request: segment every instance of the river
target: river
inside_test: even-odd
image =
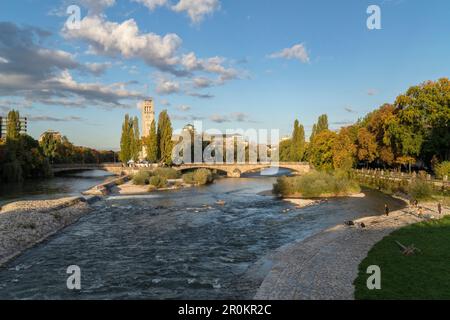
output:
[[[246,273],[257,261],[277,248],[294,241],[305,238],[324,229],[358,217],[383,213],[384,203],[388,203],[393,210],[400,207],[402,203],[375,191],[365,190],[367,196],[363,198],[344,198],[327,201],[314,206],[298,209],[289,203],[260,193],[270,189],[276,178],[272,177],[249,176],[239,179],[220,179],[210,186],[155,193],[145,197],[110,197],[94,204],[93,212],[41,244],[36,246],[0,268],[0,299],[239,299],[252,298],[260,284]],[[70,264],[81,267],[81,291],[71,291],[66,288],[67,268]],[[224,206],[215,203],[219,200],[226,201]]]

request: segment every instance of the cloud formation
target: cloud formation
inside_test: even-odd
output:
[[[249,117],[249,115],[241,112],[237,112],[227,115],[223,115],[215,114],[210,116],[209,120],[213,122],[219,123],[236,122],[252,122]]]
[[[160,6],[164,6],[168,4],[168,0],[133,0],[131,1],[139,3],[145,6],[150,10],[152,11],[156,9],[156,8]]]
[[[220,9],[220,4],[219,0],[180,0],[177,4],[171,7],[173,11],[178,12],[186,12],[193,23],[198,23],[202,21],[206,15],[210,15],[217,10]]]
[[[66,105],[75,105],[70,101],[76,101],[77,105],[82,101],[81,105],[93,105],[105,107],[128,107],[122,100],[143,98],[140,93],[126,90],[124,83],[118,83],[107,85],[96,83],[78,83],[72,76],[72,72],[87,73],[97,75],[101,74],[107,68],[107,64],[84,64],[77,62],[73,55],[65,51],[48,48],[42,45],[50,34],[43,30],[31,27],[20,27],[12,23],[2,22],[0,26],[0,55],[6,62],[0,64],[0,96],[19,97],[38,103],[66,102]]]
[[[297,44],[290,48],[286,48],[278,52],[269,55],[270,58],[274,58],[295,59],[300,61],[303,63],[308,63],[310,60],[310,58],[306,48],[305,48],[304,44]]]

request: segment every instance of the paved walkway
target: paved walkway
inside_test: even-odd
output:
[[[329,229],[304,240],[281,248],[269,258],[273,264],[271,269],[261,285],[254,298],[265,300],[350,300],[354,299],[354,288],[353,283],[358,274],[358,266],[373,246],[387,235],[397,229],[410,224],[424,220],[411,213],[412,209],[407,208],[391,213],[390,217],[382,216],[364,218],[354,221],[358,223],[364,222],[366,229],[358,226],[352,227],[341,225]],[[436,210],[436,204],[421,205],[427,209],[423,213],[437,216]]]

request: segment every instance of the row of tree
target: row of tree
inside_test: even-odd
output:
[[[150,127],[150,131],[143,133],[144,138],[140,138],[138,119],[137,117],[133,118],[126,114],[122,127],[122,132],[121,137],[119,158],[123,163],[127,163],[132,160],[136,162],[141,158],[146,158],[146,160],[152,163],[162,163],[166,165],[172,165],[172,151],[173,147],[172,136],[173,130],[170,118],[166,110],[164,110],[159,114],[157,126],[154,120]]]
[[[15,182],[19,182],[25,179],[39,177],[46,177],[50,175],[50,167],[48,159],[44,154],[43,150],[37,141],[31,137],[25,134],[21,134],[21,128],[19,111],[12,111],[8,112],[7,121],[6,134],[4,139],[0,139],[0,183]]]
[[[439,163],[450,159],[450,81],[446,77],[437,81],[429,81],[410,88],[405,93],[398,96],[393,104],[385,104],[350,126],[341,128],[338,132],[332,131],[328,128],[328,120],[326,115],[320,116],[308,143],[304,140],[304,130],[297,120],[294,124],[292,139],[284,141],[280,144],[280,157],[282,161],[308,161],[318,168],[325,169],[348,169],[358,165],[385,168],[407,168],[411,170],[412,165],[430,169]]]
[[[64,163],[91,163],[114,162],[117,157],[116,153],[112,151],[100,151],[90,148],[75,146],[65,137],[61,137],[49,132],[44,134],[40,142],[34,139],[30,136],[21,132],[20,115],[18,111],[13,110],[8,113],[7,120],[6,134],[4,139],[0,139],[0,183],[13,182],[20,182],[27,179],[49,177],[51,174],[51,164]]]
[[[66,136],[61,137],[57,136],[50,132],[43,134],[41,141],[39,143],[43,150],[45,156],[49,159],[52,164],[74,164],[72,163],[83,164],[106,163],[116,162],[118,158],[117,153],[113,151],[101,151],[86,147],[77,146],[70,142]]]

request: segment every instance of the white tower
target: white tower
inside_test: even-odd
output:
[[[149,136],[150,132],[151,125],[155,118],[154,104],[152,99],[148,99],[150,100],[144,100],[142,104],[142,136],[145,137]]]

